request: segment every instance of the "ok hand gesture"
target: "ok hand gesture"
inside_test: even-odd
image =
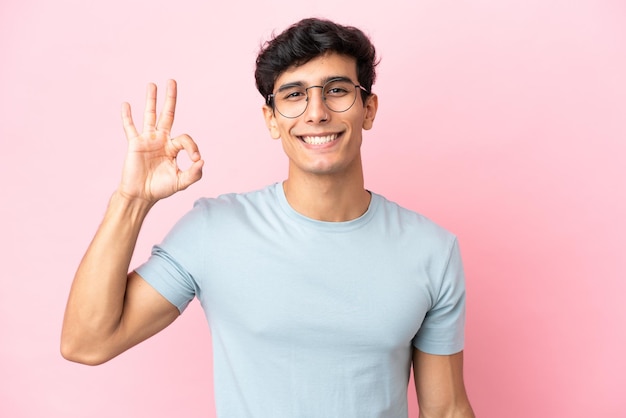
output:
[[[118,192],[127,198],[144,200],[152,204],[190,186],[201,178],[203,162],[196,144],[191,137],[185,134],[172,138],[170,134],[174,119],[177,95],[177,86],[175,80],[168,80],[165,103],[157,120],[156,107],[157,89],[155,84],[149,84],[147,90],[142,133],[138,132],[133,122],[130,106],[127,102],[122,105],[122,117],[124,129],[128,142],[128,150],[123,170],[122,180]],[[186,170],[181,172],[177,162],[177,154],[184,149],[193,164]]]

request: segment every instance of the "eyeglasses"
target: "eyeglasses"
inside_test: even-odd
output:
[[[302,115],[306,111],[309,101],[308,89],[317,88],[322,89],[322,101],[329,110],[339,113],[348,111],[355,103],[357,95],[359,89],[369,94],[369,91],[360,85],[354,84],[350,79],[344,78],[335,78],[328,81],[323,85],[317,85],[306,87],[306,88],[299,84],[288,84],[281,86],[277,92],[267,96],[267,104],[271,106],[273,104],[276,110],[283,116],[287,118],[296,118]]]

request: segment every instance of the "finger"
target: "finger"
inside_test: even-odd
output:
[[[146,94],[146,100],[144,113],[143,128],[144,132],[152,131],[155,129],[156,121],[156,110],[157,88],[154,83],[149,83],[147,87]]]
[[[159,116],[158,122],[156,128],[161,131],[170,132],[174,121],[175,111],[177,96],[177,85],[175,80],[168,80],[166,92],[166,97],[164,105]]]
[[[122,108],[121,113],[123,126],[127,140],[138,136],[138,133],[133,122],[130,104],[126,102],[122,104]]]
[[[177,153],[184,149],[191,161],[194,162],[199,161],[201,158],[197,144],[195,142],[189,135],[183,134],[172,139],[171,141],[172,145],[176,148]]]
[[[184,134],[172,139],[171,142],[175,148],[177,153],[184,150],[187,155],[192,162],[186,171],[180,171],[178,175],[178,190],[183,190],[199,180],[202,176],[202,169],[204,162],[202,159],[197,145],[190,136]]]

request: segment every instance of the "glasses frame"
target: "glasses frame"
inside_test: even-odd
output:
[[[301,113],[295,116],[287,116],[280,111],[276,105],[275,101],[276,93],[268,94],[266,98],[266,104],[270,106],[284,117],[290,119],[294,119],[299,117],[306,112],[309,102],[309,97],[308,90],[314,88],[320,88],[322,91],[322,101],[327,109],[335,113],[343,113],[351,109],[356,101],[358,94],[356,94],[358,89],[368,94],[368,95],[372,93],[359,84],[355,84],[351,79],[340,77],[334,78],[327,81],[322,85],[314,85],[307,87],[304,89],[306,96],[305,102],[306,102],[305,106]],[[355,94],[353,102],[345,110],[337,111],[330,108],[326,102],[326,95],[324,94],[325,88],[329,83],[337,82],[338,81],[348,81],[352,83],[355,89]]]

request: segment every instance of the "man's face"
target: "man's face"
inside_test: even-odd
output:
[[[263,107],[265,120],[271,135],[275,139],[281,139],[283,148],[289,159],[289,177],[308,174],[321,175],[349,175],[361,171],[360,147],[362,140],[362,129],[371,129],[377,109],[377,97],[371,94],[364,104],[358,88],[355,104],[348,110],[340,113],[331,111],[322,101],[322,88],[310,88],[308,92],[308,104],[303,114],[295,118],[287,118],[268,106]],[[358,84],[355,58],[332,53],[315,58],[303,65],[291,67],[279,76],[274,85],[275,94],[285,85],[298,84],[304,87],[321,86],[329,79],[341,77],[350,79],[354,85]]]

